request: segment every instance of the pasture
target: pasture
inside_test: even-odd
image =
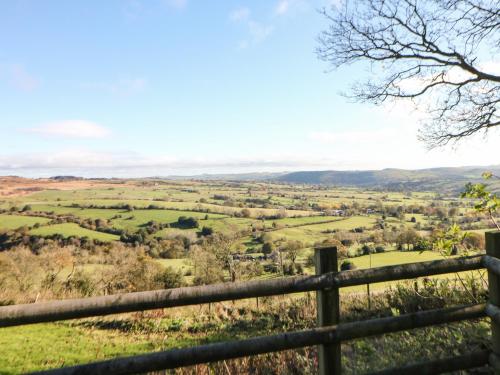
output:
[[[61,224],[57,224],[45,226],[30,230],[30,234],[44,237],[45,236],[61,235],[63,237],[77,237],[82,238],[86,237],[90,239],[93,239],[105,242],[114,241],[118,240],[120,238],[118,236],[106,233],[95,231],[80,227],[80,226],[74,223],[65,223]]]
[[[5,290],[0,291],[0,302],[18,298],[25,303],[40,299],[84,296],[234,280],[266,279],[315,272],[312,257],[314,246],[342,240],[340,264],[347,259],[358,269],[441,259],[442,255],[431,247],[421,251],[412,251],[419,242],[430,243],[433,229],[445,229],[455,221],[472,233],[483,233],[491,229],[487,220],[474,214],[469,203],[430,192],[386,192],[347,188],[251,182],[132,180],[76,182],[57,190],[58,182],[51,182],[45,190],[38,181],[36,191],[0,198],[0,231],[5,248],[17,243],[34,249],[32,255],[22,253],[9,262],[12,252],[2,253],[4,264],[17,264],[18,272]],[[311,313],[310,304],[301,302],[308,294],[298,293],[285,300],[281,297],[245,300],[228,303],[172,309],[156,313],[128,314],[112,317],[4,329],[0,344],[4,349],[0,361],[1,373],[18,373],[170,348],[267,333],[294,324],[300,329],[309,323],[288,315],[300,306],[300,314]],[[366,314],[366,285],[341,289],[341,294],[348,302],[342,307]],[[371,298],[386,303],[385,293],[392,293],[397,282],[371,284]],[[359,350],[359,345],[370,348],[377,344],[367,339],[348,350]],[[51,249],[40,257],[35,254],[48,243]],[[436,276],[432,279],[457,279],[456,274]],[[62,250],[75,249],[75,243],[85,249],[69,254]],[[179,217],[190,219],[190,225],[179,225]],[[211,238],[223,238],[215,247],[210,245]],[[89,239],[76,242],[69,237]],[[31,290],[25,292],[24,285],[31,285]],[[360,297],[363,302],[351,302]],[[392,359],[399,349],[393,349]],[[18,280],[23,281],[17,291]],[[424,284],[420,278],[419,289]]]
[[[15,229],[20,228],[25,226],[30,227],[34,226],[36,224],[44,224],[50,221],[50,219],[23,215],[16,215],[0,214],[0,229]]]

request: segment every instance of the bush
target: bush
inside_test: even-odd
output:
[[[177,223],[180,228],[190,229],[199,227],[199,223],[197,219],[193,217],[190,217],[180,216],[178,219]]]
[[[425,239],[420,239],[414,246],[414,250],[417,251],[421,251],[432,250],[432,243],[429,241]]]
[[[269,254],[273,252],[275,247],[274,248],[274,244],[271,242],[265,242],[262,247],[262,252],[265,254]]]
[[[272,264],[267,264],[263,267],[265,272],[274,273],[278,273],[279,269],[277,264],[271,263]]]
[[[348,249],[347,253],[347,257],[351,258],[359,256],[360,254],[358,249],[354,249],[350,248],[352,249]]]
[[[201,231],[201,233],[200,231],[201,236],[209,236],[213,234],[214,232],[213,228],[204,226]]]
[[[482,234],[471,232],[469,233],[468,233],[464,240],[464,244],[467,249],[480,250],[486,249],[485,248],[485,236]]]
[[[160,284],[165,289],[182,287],[183,283],[183,277],[181,272],[175,270],[171,267],[166,267],[164,271],[158,273],[155,277],[155,281]]]
[[[245,218],[247,218],[251,217],[251,211],[247,208],[245,208],[241,210],[241,216]]]
[[[315,267],[314,256],[314,254],[310,254],[306,259],[306,264],[304,264],[308,267]]]
[[[340,271],[346,271],[353,270],[357,268],[353,262],[349,260],[344,260],[341,265],[340,269],[342,270]]]
[[[361,251],[363,255],[367,255],[371,254],[375,252],[374,248],[369,245],[366,244],[361,247]]]
[[[350,239],[343,239],[340,241],[343,246],[348,247],[353,245],[353,241]]]
[[[379,246],[381,245],[375,247],[375,252],[377,253],[381,253],[385,252],[385,247],[383,246]]]
[[[292,263],[285,263],[283,266],[283,271],[284,275],[295,275],[295,269]]]
[[[296,271],[296,273],[299,274],[304,274],[304,270],[302,264],[297,264],[295,265]]]

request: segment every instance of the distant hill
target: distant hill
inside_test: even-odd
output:
[[[417,170],[391,169],[359,171],[308,171],[287,173],[276,177],[272,180],[283,182],[292,183],[322,185],[348,186],[370,188],[380,188],[389,190],[436,191],[460,191],[467,182],[477,182],[482,180],[481,175],[484,171],[490,171],[497,175],[500,175],[500,165],[480,167],[476,166],[470,167],[454,167],[421,169]],[[494,190],[500,190],[500,180],[491,180]]]
[[[427,191],[456,192],[461,191],[467,182],[478,182],[483,181],[481,176],[483,172],[490,171],[500,177],[500,165],[492,166],[447,167],[411,170],[390,168],[379,170],[340,171],[336,170],[316,171],[307,171],[272,173],[217,174],[208,174],[192,176],[168,176],[169,179],[223,180],[228,181],[261,181],[300,184],[338,186],[354,187],[400,191]],[[500,191],[500,179],[488,181],[493,191]]]

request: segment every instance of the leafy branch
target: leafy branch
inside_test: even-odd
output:
[[[467,198],[475,200],[474,208],[477,212],[486,213],[497,229],[500,230],[500,227],[495,217],[496,213],[500,207],[500,197],[495,193],[488,190],[488,186],[483,183],[474,184],[470,183],[466,183],[465,190],[461,195],[462,198]],[[494,175],[490,172],[484,172],[482,176],[484,180],[489,180],[493,178],[500,178]]]

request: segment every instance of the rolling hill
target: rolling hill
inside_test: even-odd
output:
[[[304,184],[325,185],[350,186],[372,188],[381,188],[391,190],[406,190],[421,191],[425,190],[440,191],[460,191],[467,182],[475,182],[482,181],[481,174],[485,171],[490,171],[497,175],[500,175],[500,166],[475,167],[457,167],[435,168],[415,170],[393,169],[358,171],[314,171],[292,172],[274,178],[275,181]],[[500,190],[500,180],[492,180],[491,185],[494,190]]]

